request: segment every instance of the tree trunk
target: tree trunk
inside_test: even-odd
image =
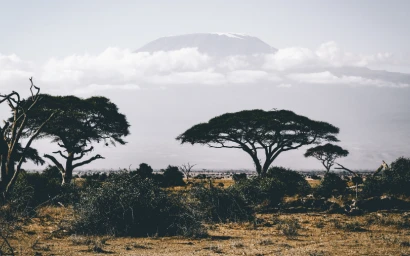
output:
[[[255,161],[256,170],[259,176],[262,176],[260,177],[264,176],[263,169],[262,171],[262,167],[259,162],[258,160],[256,163]]]
[[[6,156],[4,155],[0,155],[0,159],[1,171],[0,182],[5,182],[6,176]]]
[[[73,161],[74,155],[73,153],[69,153],[66,162],[66,166],[65,171],[63,174],[62,185],[70,184],[72,179],[73,167]]]

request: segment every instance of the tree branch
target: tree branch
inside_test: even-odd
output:
[[[345,170],[354,175],[355,176],[359,176],[357,173],[345,167],[338,163],[335,163],[340,167],[335,167],[335,169]]]
[[[55,154],[59,153],[61,157],[65,158],[66,160],[68,157],[64,155],[61,151],[60,149],[59,151],[51,152]]]
[[[102,156],[98,154],[98,155],[95,156],[90,158],[90,159],[78,163],[73,165],[73,169],[87,164],[98,159],[104,159],[104,157],[102,157]]]
[[[58,160],[53,156],[46,154],[45,153],[43,157],[50,159],[57,167],[60,171],[61,173],[65,173],[65,170],[62,164],[58,162]]]

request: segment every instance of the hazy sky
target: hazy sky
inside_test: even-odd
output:
[[[59,1],[42,0],[36,1],[2,1],[0,11],[0,29],[1,33],[0,52],[4,54],[16,53],[20,56],[33,60],[44,60],[52,56],[57,57],[88,52],[92,54],[98,53],[110,46],[135,49],[161,36],[199,32],[240,32],[258,37],[274,47],[279,48],[294,46],[313,48],[324,42],[331,40],[337,42],[349,51],[364,53],[382,52],[409,53],[410,32],[410,2],[405,0],[399,1],[363,0],[323,1],[275,1],[271,0],[261,1],[219,1],[215,0],[199,1],[152,1],[122,0],[113,1],[99,0],[89,1],[85,0]]]
[[[89,168],[119,168],[146,162],[156,168],[162,168],[169,164],[178,165],[188,162],[197,163],[199,168],[252,168],[252,162],[246,154],[238,150],[217,150],[199,146],[180,146],[174,138],[196,123],[204,122],[219,114],[246,109],[289,109],[317,120],[329,122],[341,128],[341,144],[352,153],[341,162],[352,168],[377,168],[383,159],[390,162],[400,156],[410,156],[409,134],[410,124],[410,73],[410,1],[150,1],[0,1],[0,93],[18,90],[27,95],[28,77],[33,76],[44,92],[52,94],[73,94],[83,97],[94,95],[107,96],[120,107],[120,111],[126,114],[131,124],[131,135],[125,139],[129,142],[126,146],[114,148],[97,147],[96,151],[108,159],[94,162]],[[233,35],[206,36],[200,40],[224,52],[220,39],[229,45],[236,38],[252,45],[257,38],[279,50],[275,53],[254,55],[212,56],[204,49],[195,48],[195,41],[182,37],[171,44],[188,45],[172,51],[159,51],[170,41],[166,39],[158,44],[159,52],[133,52],[151,41],[166,36],[208,32],[236,32],[253,36],[244,38]],[[303,159],[303,149],[280,156],[275,164],[300,169],[312,168],[320,169],[321,165],[312,159]],[[35,144],[43,154],[55,150],[47,141],[40,141]],[[5,118],[3,105],[0,109],[0,118]]]

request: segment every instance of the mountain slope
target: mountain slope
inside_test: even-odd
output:
[[[145,52],[168,51],[178,50],[184,48],[197,48],[200,52],[205,53],[211,56],[215,56],[220,57],[234,55],[244,55],[261,54],[272,53],[277,50],[258,38],[241,34],[225,33],[196,33],[194,34],[190,34],[175,36],[162,37],[149,43],[137,50],[137,52]]]

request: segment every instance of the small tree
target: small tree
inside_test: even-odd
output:
[[[147,178],[152,176],[153,172],[153,170],[151,166],[145,163],[141,163],[136,171],[137,174],[142,178]]]
[[[92,143],[104,142],[107,147],[110,143],[114,146],[116,143],[123,144],[127,143],[122,139],[129,134],[129,125],[124,114],[119,113],[117,106],[108,99],[104,97],[92,97],[87,99],[83,99],[72,96],[58,96],[42,95],[42,101],[35,107],[36,115],[31,117],[27,133],[32,132],[32,128],[38,126],[51,111],[59,110],[64,113],[53,120],[46,128],[41,131],[41,137],[47,137],[52,139],[62,150],[52,152],[65,160],[65,166],[58,161],[53,155],[45,154],[44,157],[52,161],[60,170],[62,177],[62,184],[71,183],[72,175],[74,169],[90,163],[98,159],[104,159],[101,155],[97,154],[85,160],[82,160],[86,155],[93,151]]]
[[[334,136],[340,131],[337,127],[325,122],[315,121],[287,110],[274,110],[270,111],[256,110],[247,110],[234,113],[227,113],[212,119],[206,123],[197,124],[187,130],[176,138],[182,143],[201,144],[214,148],[232,148],[241,149],[251,156],[259,176],[265,176],[269,167],[280,154],[287,151],[297,149],[303,146],[311,144],[316,144],[326,141],[334,142],[339,140]],[[262,151],[265,157],[263,163],[259,155]]]
[[[179,167],[179,171],[181,171],[185,176],[188,181],[191,176],[191,172],[193,167],[197,165],[196,164],[192,165],[188,162],[187,164],[183,164]]]
[[[21,99],[20,94],[14,91],[12,93],[5,95],[0,94],[0,104],[7,103],[12,113],[12,117],[7,121],[5,121],[3,127],[0,127],[0,157],[1,169],[0,191],[5,199],[10,189],[14,184],[21,170],[21,166],[25,162],[27,158],[35,159],[35,161],[40,162],[37,152],[31,146],[32,142],[38,137],[49,121],[53,119],[57,111],[54,109],[47,113],[41,121],[31,126],[31,132],[28,136],[24,131],[30,123],[29,120],[35,113],[35,108],[43,98],[40,94],[40,88],[34,85],[32,77],[30,80],[31,84],[30,88],[31,96],[26,100]],[[23,137],[27,138],[24,146],[20,145]]]
[[[170,186],[180,186],[185,185],[184,181],[183,180],[183,173],[178,170],[180,169],[176,166],[173,166],[169,165],[164,171],[163,169],[163,185],[167,187]]]
[[[329,173],[330,169],[334,164],[337,158],[345,157],[350,153],[346,150],[345,150],[339,146],[328,143],[327,144],[318,146],[311,148],[308,149],[304,155],[306,157],[313,157],[319,160],[326,169],[326,173]]]

